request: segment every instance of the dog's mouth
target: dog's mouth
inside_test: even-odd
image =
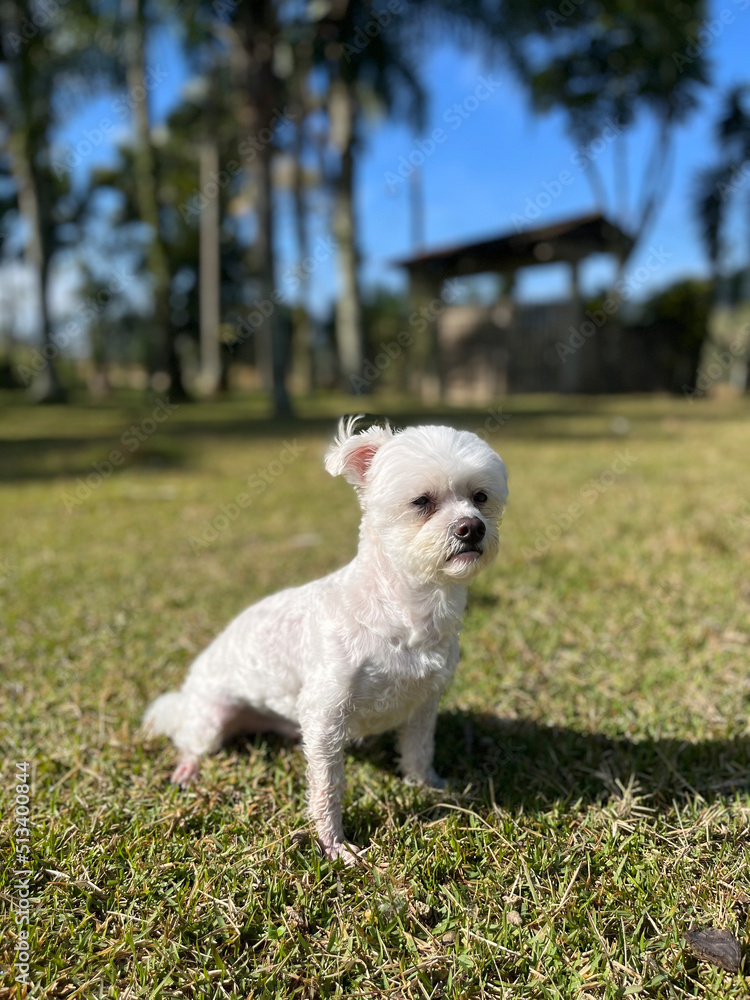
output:
[[[449,554],[446,561],[456,563],[460,565],[464,564],[469,565],[479,559],[482,554],[482,549],[478,546],[474,544],[465,544]]]

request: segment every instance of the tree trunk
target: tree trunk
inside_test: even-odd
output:
[[[298,103],[298,119],[295,124],[295,133],[293,150],[294,168],[292,190],[294,210],[294,223],[298,260],[300,265],[306,260],[308,245],[307,209],[305,198],[304,170],[302,160],[304,141],[305,106],[301,97]],[[300,270],[299,306],[300,310],[300,318],[297,349],[300,356],[300,367],[304,372],[304,381],[308,391],[314,390],[314,377],[315,367],[312,338],[309,276],[303,276]]]
[[[164,369],[169,377],[171,398],[187,398],[182,376],[182,369],[171,323],[169,302],[170,284],[169,261],[161,230],[155,158],[150,132],[144,60],[146,29],[143,0],[123,0],[123,10],[128,28],[126,51],[126,77],[130,100],[133,110],[135,183],[138,211],[141,221],[150,227],[151,233],[147,254],[148,264],[153,283],[154,305],[154,320],[158,338],[156,367]]]
[[[16,135],[12,148],[13,174],[16,184],[20,214],[28,225],[28,238],[25,255],[34,272],[38,313],[41,331],[43,366],[36,374],[30,387],[30,397],[37,403],[57,403],[65,401],[66,394],[58,378],[55,360],[60,351],[52,338],[47,298],[50,253],[44,233],[39,178],[33,162],[33,149],[28,132],[24,130]]]
[[[340,169],[334,184],[333,234],[336,241],[339,285],[335,317],[335,328],[341,375],[352,392],[363,371],[364,336],[358,274],[359,261],[357,248],[354,206],[354,154],[355,98],[347,84],[338,79],[331,84],[329,100],[329,116],[332,143],[340,154]]]
[[[33,74],[37,72],[31,47],[24,43],[14,62],[9,63],[10,81],[21,110],[22,123],[10,131],[11,172],[16,185],[19,210],[29,229],[24,257],[33,270],[42,346],[41,357],[42,366],[35,365],[36,373],[30,388],[30,397],[38,402],[64,402],[66,394],[58,378],[55,360],[60,351],[52,338],[47,298],[49,268],[51,253],[50,239],[44,223],[44,213],[51,214],[52,206],[44,204],[45,187],[34,157],[39,150],[47,151],[50,114],[48,106],[41,109],[33,94]],[[25,6],[11,0],[4,12],[7,22],[6,27],[20,35],[25,13]]]
[[[271,173],[272,151],[269,143],[259,154],[256,172],[256,189],[258,226],[257,247],[260,262],[259,279],[261,303],[270,302],[273,307],[261,328],[257,354],[265,387],[272,392],[274,412],[277,416],[290,415],[291,404],[286,385],[286,375],[290,352],[290,346],[279,318],[278,305],[274,298],[276,291],[276,274],[273,241],[274,223],[272,178]]]
[[[211,125],[209,121],[206,135],[200,147],[200,187],[205,199],[200,212],[199,294],[201,366],[199,378],[200,392],[207,397],[217,393],[221,380],[220,334],[220,202],[218,190],[215,197],[209,197],[206,193],[213,174],[214,179],[219,175],[219,154],[215,135],[210,134]]]
[[[274,45],[277,28],[273,0],[255,0],[238,6],[236,28],[233,34],[235,49],[231,57],[235,65],[235,74],[242,92],[241,123],[254,150],[252,166],[256,189],[257,232],[255,249],[261,305],[268,304],[264,321],[256,336],[256,358],[264,388],[272,394],[274,413],[278,416],[290,415],[292,411],[286,380],[290,351],[289,339],[280,321],[274,250],[274,213],[272,179],[273,143],[273,121],[278,112],[279,88],[273,68]]]
[[[416,391],[427,406],[434,406],[445,398],[446,378],[438,326],[438,319],[431,308],[432,303],[441,299],[443,281],[419,272],[411,274],[410,291],[413,306],[426,321],[426,329],[416,340],[410,351],[410,361],[413,361],[413,373],[416,377],[412,383],[412,391]]]

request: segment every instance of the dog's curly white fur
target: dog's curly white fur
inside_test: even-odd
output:
[[[310,813],[326,856],[352,861],[358,849],[346,841],[342,825],[343,751],[348,740],[397,729],[401,771],[408,782],[443,787],[432,766],[438,702],[459,661],[458,636],[469,581],[498,554],[498,524],[507,498],[507,474],[501,458],[476,435],[447,427],[423,426],[395,432],[386,426],[357,431],[358,418],[343,419],[324,463],[331,475],[343,475],[356,489],[363,512],[358,553],[350,564],[322,579],[272,595],[243,611],[194,662],[180,691],[161,695],[148,710],[143,722],[148,731],[169,735],[180,753],[172,781],[184,786],[197,776],[200,757],[217,751],[230,736],[242,732],[274,731],[301,738],[307,761]]]

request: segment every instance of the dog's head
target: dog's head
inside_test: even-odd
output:
[[[362,540],[381,549],[388,560],[424,582],[468,582],[496,557],[499,545],[498,528],[508,494],[506,469],[502,460],[478,435],[442,426],[419,426],[396,432],[387,427],[374,426],[357,433],[357,418],[342,419],[337,437],[326,455],[326,469],[333,475],[342,475],[356,488],[363,511]]]

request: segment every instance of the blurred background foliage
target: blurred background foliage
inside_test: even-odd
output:
[[[536,113],[559,112],[574,143],[589,143],[612,120],[626,130],[643,114],[655,122],[657,140],[637,186],[630,177],[625,143],[616,159],[617,179],[611,199],[593,161],[585,172],[597,201],[631,238],[618,274],[650,230],[670,182],[676,128],[694,112],[711,81],[711,65],[698,38],[708,15],[705,0],[675,0],[647,7],[634,0],[566,0],[551,8],[546,0],[189,0],[0,0],[0,267],[19,260],[34,274],[36,342],[18,335],[13,288],[2,288],[0,384],[25,388],[36,401],[61,401],[83,385],[97,399],[119,384],[196,400],[233,388],[266,392],[277,415],[291,412],[293,392],[351,386],[407,389],[406,368],[419,363],[425,349],[395,359],[375,387],[366,376],[367,360],[408,328],[412,305],[405,294],[363,286],[356,216],[358,165],[366,139],[365,121],[374,116],[407,122],[417,136],[423,127],[430,86],[422,71],[425,48],[447,35],[487,64],[512,69]],[[715,302],[738,303],[748,299],[746,271],[728,273],[722,262],[722,237],[729,213],[742,204],[741,180],[750,157],[750,90],[742,84],[726,95],[716,130],[715,165],[696,178],[694,203],[684,207],[700,221],[713,277],[705,282],[687,281],[659,293],[618,319],[655,344],[664,364],[652,388],[679,391],[694,383]],[[151,103],[159,74],[146,56],[165,29],[176,36],[193,75],[164,124],[154,125]],[[112,115],[61,154],[54,132],[84,102],[105,91],[116,96]],[[91,170],[84,186],[74,183],[77,149],[125,123],[130,127],[113,166]],[[64,323],[51,315],[50,289],[55,260],[73,254],[80,276],[77,309]],[[330,316],[322,318],[311,310],[310,293],[318,253],[335,257],[337,289]],[[297,269],[279,273],[278,196],[291,199]],[[329,238],[315,241],[321,222]]]

